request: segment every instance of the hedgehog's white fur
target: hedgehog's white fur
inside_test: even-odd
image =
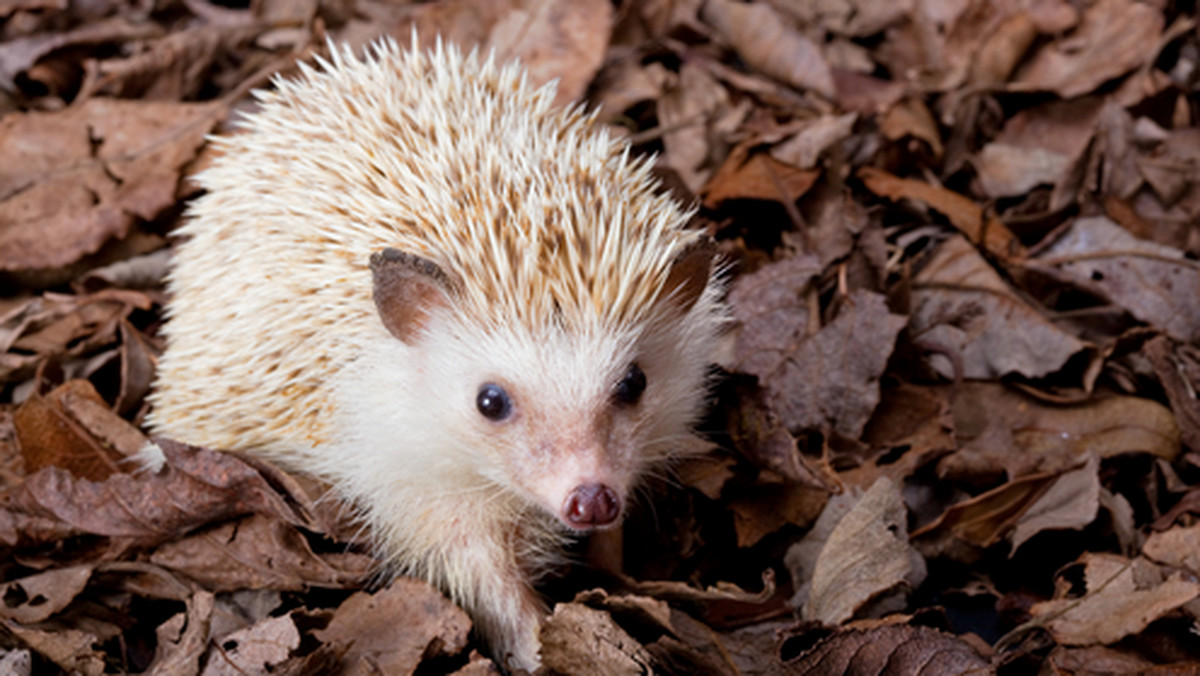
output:
[[[167,336],[149,423],[160,434],[206,446],[255,452],[325,478],[357,506],[393,571],[424,575],[472,613],[486,640],[515,667],[536,668],[541,605],[529,587],[529,575],[552,558],[564,530],[557,518],[564,496],[583,481],[612,485],[623,501],[639,475],[686,442],[703,398],[705,374],[721,319],[718,284],[710,277],[699,297],[681,309],[665,286],[674,261],[703,236],[683,228],[691,214],[657,191],[648,166],[578,109],[553,108],[553,87],[530,88],[522,71],[439,45],[429,53],[416,49],[383,42],[363,59],[335,47],[331,61],[257,95],[262,108],[245,119],[243,132],[215,140],[221,155],[198,178],[207,193],[192,204],[170,278]],[[456,282],[448,307],[432,309],[416,340],[401,342],[385,328],[374,303],[370,254],[391,247],[433,262]],[[514,402],[514,416],[500,425],[476,412],[475,394],[483,382],[503,383]],[[613,407],[613,386],[633,361],[644,370],[648,386],[636,407]]]

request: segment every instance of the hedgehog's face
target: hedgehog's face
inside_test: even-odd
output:
[[[618,522],[634,484],[650,463],[663,458],[686,436],[700,402],[710,345],[697,343],[697,334],[683,321],[656,321],[638,326],[579,332],[562,326],[532,330],[520,324],[488,328],[463,316],[443,289],[439,271],[420,259],[395,252],[373,257],[376,304],[391,334],[420,354],[421,370],[416,388],[427,395],[422,401],[437,411],[429,420],[455,455],[465,456],[478,474],[511,489],[576,531],[601,528]],[[677,320],[691,307],[690,303],[674,309]]]

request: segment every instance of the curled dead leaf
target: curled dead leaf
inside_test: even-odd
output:
[[[1034,618],[1045,626],[1059,643],[1070,645],[1110,644],[1142,630],[1153,621],[1200,595],[1200,583],[1187,580],[1179,573],[1165,577],[1146,559],[1129,560],[1112,554],[1085,553],[1080,560],[1083,565],[1087,593],[1079,598],[1060,598],[1035,604],[1030,610]]]

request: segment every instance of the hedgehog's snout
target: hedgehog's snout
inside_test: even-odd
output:
[[[577,486],[568,495],[562,509],[562,519],[568,526],[580,530],[584,530],[606,526],[616,521],[621,511],[621,501],[616,491],[604,484],[592,483]]]

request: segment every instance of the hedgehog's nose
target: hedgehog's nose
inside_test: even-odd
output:
[[[563,512],[565,522],[570,526],[577,529],[589,529],[607,525],[615,521],[620,513],[620,501],[614,490],[603,484],[587,484],[578,486],[567,497]]]

